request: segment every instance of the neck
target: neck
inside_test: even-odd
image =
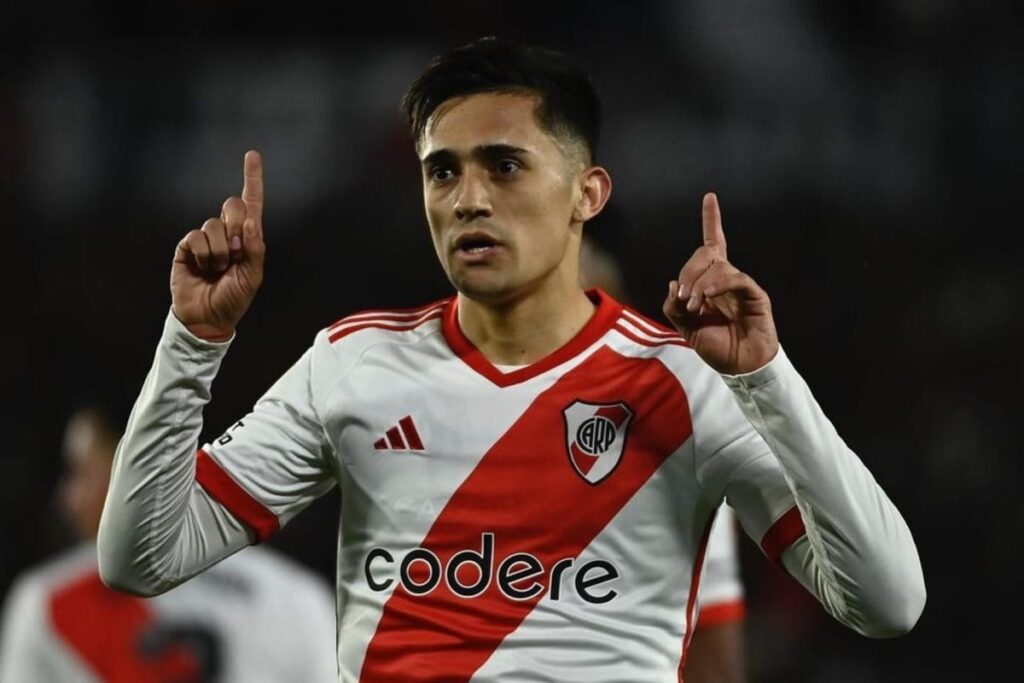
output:
[[[459,324],[464,334],[491,363],[502,365],[525,365],[538,361],[569,342],[587,323],[595,311],[595,305],[577,284],[560,291],[544,295],[536,293],[513,301],[497,304],[482,303],[460,294],[458,313]]]

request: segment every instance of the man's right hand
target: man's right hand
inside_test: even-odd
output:
[[[196,336],[211,341],[225,341],[231,337],[237,324],[251,303],[262,281],[265,251],[262,222],[263,196],[262,158],[258,152],[250,150],[244,156],[244,181],[241,197],[230,197],[224,202],[220,218],[207,219],[200,229],[192,230],[177,245],[173,262],[170,281],[174,315]]]

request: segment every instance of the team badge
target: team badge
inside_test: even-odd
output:
[[[599,404],[577,401],[563,410],[569,459],[574,469],[584,480],[593,485],[608,477],[618,464],[624,451],[628,428],[634,413],[625,403]]]

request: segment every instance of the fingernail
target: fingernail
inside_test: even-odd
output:
[[[686,285],[680,282],[677,297],[681,300],[686,298],[687,294],[686,289]]]
[[[697,296],[693,294],[689,299],[686,305],[687,310],[692,311],[696,310],[697,306]]]
[[[236,250],[241,249],[242,244],[240,236],[234,235],[231,240],[231,249]]]

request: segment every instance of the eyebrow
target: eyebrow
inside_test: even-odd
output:
[[[529,150],[512,145],[501,143],[478,145],[472,149],[471,156],[479,159],[490,160],[503,157],[529,154]],[[442,163],[451,163],[457,159],[457,155],[449,149],[441,149],[430,153],[421,159],[421,165],[426,166]]]

